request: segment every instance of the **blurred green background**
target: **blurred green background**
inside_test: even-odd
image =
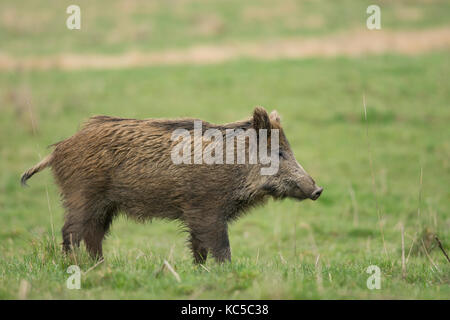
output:
[[[264,0],[76,1],[19,1],[6,0],[0,3],[0,298],[59,299],[82,298],[219,299],[376,299],[399,298],[450,299],[450,266],[434,238],[438,236],[446,251],[450,251],[449,183],[450,179],[450,88],[448,78],[450,71],[450,3],[446,1],[274,1]],[[70,290],[66,288],[67,267],[75,262],[85,271],[94,265],[82,249],[75,257],[62,257],[59,247],[63,213],[58,192],[48,169],[29,180],[30,188],[20,188],[20,174],[51,151],[46,146],[72,135],[89,116],[101,114],[123,117],[152,118],[197,117],[217,124],[248,118],[256,104],[279,111],[286,134],[298,160],[326,191],[317,202],[273,201],[238,220],[229,228],[233,263],[221,266],[209,260],[204,268],[193,266],[185,241],[186,236],[175,222],[154,221],[147,224],[138,224],[121,217],[114,223],[104,249],[106,261],[82,276],[82,290]],[[204,60],[148,65],[137,59],[130,67],[117,69],[101,63],[111,57],[121,59],[129,53],[168,55],[173,52],[183,56],[191,47],[207,46],[211,49]],[[318,42],[317,50],[303,58],[285,58],[282,47],[277,49],[280,56],[256,58],[239,54],[239,48],[248,44],[270,48],[272,43],[287,41],[299,45],[312,40]],[[383,50],[374,54],[351,54],[368,43],[353,40],[357,33],[376,38]],[[372,3],[381,7],[381,30],[366,32],[367,7]],[[75,3],[81,7],[81,30],[68,30],[66,7]],[[382,270],[381,290],[368,290],[366,267],[378,265]],[[237,48],[236,56],[218,63],[207,63],[224,48]],[[352,43],[344,52],[328,53],[330,42],[339,43]],[[180,282],[162,267],[164,259],[170,262],[181,278]],[[405,241],[406,271],[402,271],[402,225]],[[426,31],[430,39],[419,43],[414,36]],[[393,49],[402,41],[408,44],[402,52]],[[70,68],[51,63],[65,58]],[[367,105],[367,121],[364,120],[363,94]],[[93,56],[88,68],[84,63]]]

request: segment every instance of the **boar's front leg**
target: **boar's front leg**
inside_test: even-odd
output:
[[[195,263],[204,263],[207,257],[207,253],[210,252],[218,263],[222,263],[227,261],[231,261],[231,253],[228,235],[227,223],[224,221],[219,221],[206,218],[206,219],[200,221],[196,221],[196,223],[189,223],[191,237],[190,241]]]
[[[224,222],[217,226],[217,228],[214,233],[211,234],[211,250],[212,254],[217,262],[222,263],[227,261],[231,261],[231,252],[229,240],[228,235],[228,227],[226,222]]]
[[[191,232],[190,242],[191,246],[191,250],[193,255],[194,261],[194,263],[199,264],[204,264],[206,261],[208,253],[207,249],[203,244],[196,236],[195,234]]]

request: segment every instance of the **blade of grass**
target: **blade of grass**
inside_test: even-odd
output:
[[[378,220],[379,227],[382,239],[385,254],[388,260],[390,262],[390,258],[387,250],[382,223],[382,217],[381,215],[379,202],[378,198],[376,185],[375,180],[375,176],[373,166],[371,147],[369,136],[369,131],[367,117],[367,112],[365,94],[363,96],[363,102],[364,112],[366,127],[366,135],[368,147],[369,161],[371,173],[373,189],[375,200],[376,209]]]

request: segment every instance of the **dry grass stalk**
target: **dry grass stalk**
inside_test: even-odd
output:
[[[323,289],[322,270],[320,260],[320,254],[318,254],[316,258],[315,266],[316,276],[316,280],[319,293],[323,291]]]
[[[406,259],[406,264],[407,264],[411,253],[414,246],[415,241],[416,241],[417,236],[417,232],[414,236],[413,240],[410,247],[407,258]]]
[[[283,264],[287,264],[287,262],[284,258],[281,253],[281,252],[280,250],[279,255],[280,259]]]
[[[168,261],[172,262],[174,248],[175,244],[173,244],[170,249],[169,254],[167,260]]]
[[[178,274],[168,262],[167,260],[164,260],[164,264],[169,271],[170,271],[177,281],[177,282],[181,282],[180,276]]]
[[[373,189],[375,199],[376,209],[380,231],[382,239],[385,255],[390,262],[390,258],[387,249],[384,234],[382,223],[382,219],[380,209],[378,198],[374,172],[373,165],[371,147],[370,143],[368,126],[367,115],[367,110],[366,106],[365,93],[363,96],[363,102],[364,112],[366,127],[366,136],[368,145],[369,161],[371,173]]]
[[[402,252],[402,278],[405,279],[406,279],[406,268],[405,253],[405,249],[404,232],[404,227],[402,222],[401,227],[401,234]]]
[[[353,209],[353,224],[355,227],[358,226],[359,219],[357,202],[356,200],[355,193],[350,183],[349,187],[349,191],[352,203]]]
[[[298,224],[294,223],[294,257],[296,261],[297,257],[297,253],[296,240],[296,225]]]
[[[425,253],[429,260],[436,270],[440,272],[440,270],[436,264],[432,259],[428,252],[422,239],[421,238],[422,245]]]
[[[72,254],[75,262],[75,265],[78,265],[77,258],[76,259],[75,249],[73,245],[72,237],[72,233],[70,233],[70,241]]]
[[[56,248],[56,244],[54,228],[53,215],[52,208],[51,208],[47,184],[45,184],[45,186],[47,201],[48,208],[50,215],[50,222],[51,226],[52,238],[53,247]]]
[[[35,137],[37,133],[37,123],[34,116],[33,111],[33,106],[31,100],[31,98],[30,97],[27,101],[27,103],[29,110],[30,114],[30,118],[32,130],[32,133]]]
[[[85,275],[92,270],[96,268],[96,267],[104,262],[104,259],[103,258],[100,260],[94,265],[84,272],[83,271],[83,275]]]
[[[201,267],[209,273],[210,271],[207,267],[202,264],[200,264]]]
[[[423,175],[423,169],[421,165],[420,172],[419,188],[418,201],[418,211],[417,211],[419,226],[419,230],[422,230],[421,211],[422,193]]]

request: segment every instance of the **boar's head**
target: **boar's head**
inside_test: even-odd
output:
[[[268,135],[268,142],[271,141],[270,137],[272,129],[278,129],[279,139],[277,154],[279,161],[278,171],[274,174],[264,176],[263,186],[263,190],[273,197],[282,199],[287,197],[294,198],[298,200],[308,199],[317,200],[323,191],[322,187],[317,186],[314,180],[297,161],[287,139],[281,126],[280,118],[275,110],[269,116],[264,108],[258,107],[254,109],[253,118],[253,128],[258,131],[260,129],[267,129]],[[268,145],[268,149],[272,148]],[[270,149],[267,154],[270,154]]]

